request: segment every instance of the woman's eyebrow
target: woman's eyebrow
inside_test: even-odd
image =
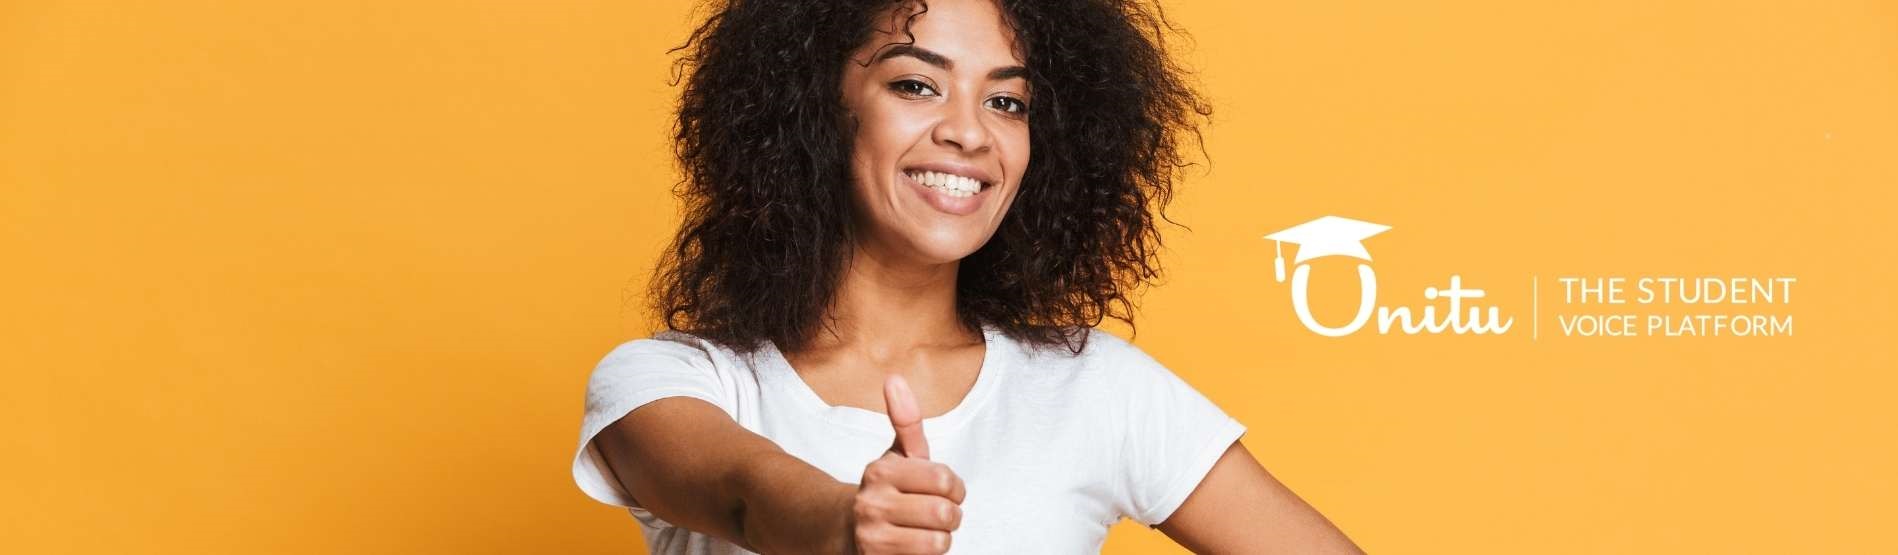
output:
[[[951,70],[954,63],[941,55],[929,50],[909,44],[897,44],[888,48],[877,58],[878,62],[902,56],[908,56],[944,70]]]
[[[1025,67],[1017,65],[1018,66],[1006,66],[992,70],[988,75],[988,80],[1003,80],[1017,78],[1025,78],[1027,71]]]
[[[912,44],[897,44],[889,47],[877,57],[878,62],[898,57],[907,56],[944,70],[953,70],[954,62],[939,54]],[[988,79],[993,80],[1001,80],[1025,77],[1027,71],[1025,67],[1017,65],[997,68],[989,72]]]

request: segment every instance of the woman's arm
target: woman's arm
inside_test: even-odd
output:
[[[765,438],[742,428],[719,408],[696,398],[672,397],[645,404],[603,430],[594,441],[612,474],[639,505],[669,523],[719,538],[755,552],[786,553],[840,553],[853,549],[850,516],[858,486],[837,481],[813,466],[790,455]]]
[[[859,484],[843,483],[734,422],[723,410],[696,398],[666,398],[646,404],[604,429],[594,440],[610,472],[639,505],[672,524],[716,537],[758,553],[944,553],[950,546],[951,534],[960,524],[966,485],[945,465],[929,461],[920,411],[905,381],[893,374],[886,381],[884,392],[896,438],[891,450],[867,464]]]
[[[1269,474],[1239,442],[1235,441],[1178,509],[1157,528],[1181,545],[1196,553],[1247,553],[1362,554],[1361,550],[1324,517]]]

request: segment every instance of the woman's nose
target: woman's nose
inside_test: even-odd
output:
[[[933,130],[934,140],[939,143],[953,145],[960,150],[971,151],[980,151],[988,148],[990,141],[989,131],[981,120],[980,102],[950,102],[946,114]]]

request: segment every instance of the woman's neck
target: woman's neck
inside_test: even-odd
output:
[[[841,349],[861,352],[875,356],[889,356],[919,348],[966,345],[981,340],[979,333],[964,327],[956,311],[956,287],[958,262],[931,264],[889,256],[870,248],[859,247],[854,249],[825,322],[820,323],[809,347],[821,350]]]

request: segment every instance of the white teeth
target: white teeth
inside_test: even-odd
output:
[[[936,189],[954,197],[970,197],[981,190],[981,182],[972,178],[932,171],[912,171],[906,173],[910,178],[927,187]]]

